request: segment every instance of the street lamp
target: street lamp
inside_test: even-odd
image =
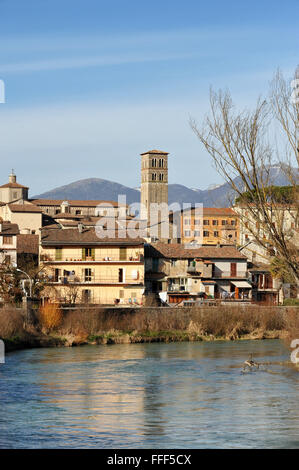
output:
[[[22,270],[18,268],[16,269],[19,273],[20,272],[24,274],[28,277],[29,281],[30,291],[30,298],[32,298],[32,280],[28,274],[24,271],[22,271]]]

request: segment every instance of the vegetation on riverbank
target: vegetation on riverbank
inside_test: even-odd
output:
[[[29,313],[11,306],[0,309],[0,337],[5,340],[6,351],[29,347],[71,346],[85,344],[113,344],[155,342],[224,340],[282,338],[291,339],[298,338],[299,332],[299,307],[269,307],[237,305],[224,305],[215,307],[171,308],[86,308],[62,311],[56,307],[50,306]]]

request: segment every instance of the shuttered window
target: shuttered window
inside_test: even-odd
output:
[[[57,261],[61,261],[62,259],[62,248],[60,247],[56,247],[55,254],[55,260]]]
[[[127,251],[126,247],[122,247],[121,249],[120,247],[120,260],[126,260],[127,258]]]

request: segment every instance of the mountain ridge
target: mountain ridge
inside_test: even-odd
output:
[[[87,179],[78,180],[72,183],[58,187],[38,195],[31,197],[31,199],[51,199],[74,200],[109,200],[117,201],[119,195],[126,195],[128,205],[140,201],[140,190],[129,187],[113,181],[99,178],[85,178]],[[229,207],[232,203],[234,199],[234,195],[228,183],[224,183],[204,190],[194,188],[192,189],[180,184],[168,184],[169,204],[176,202],[180,204],[187,203],[193,204],[197,203],[201,203],[206,207]],[[277,166],[273,166],[271,178],[272,184],[279,185],[288,185],[288,181],[282,169],[278,170]],[[240,188],[241,180],[238,176],[234,181]]]

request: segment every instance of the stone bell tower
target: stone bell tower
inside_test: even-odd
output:
[[[141,218],[144,219],[150,220],[150,208],[152,203],[162,204],[163,203],[168,204],[168,153],[160,150],[151,150],[141,154],[141,203],[145,209],[141,213]]]

